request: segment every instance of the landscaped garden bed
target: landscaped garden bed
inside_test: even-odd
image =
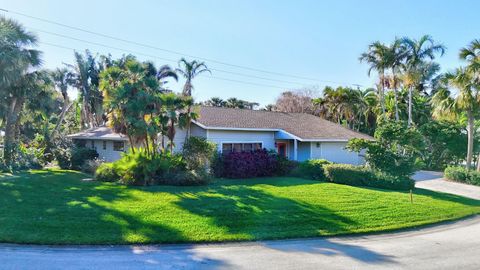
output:
[[[244,180],[216,180],[208,185],[184,187],[170,186],[130,187],[116,184],[82,180],[91,176],[77,172],[60,170],[40,170],[21,173],[16,177],[0,177],[0,242],[47,244],[107,244],[213,242],[308,237],[384,231],[411,227],[459,218],[480,213],[480,201],[418,189],[414,189],[413,202],[411,204],[409,192],[399,192],[368,188],[362,188],[290,177],[257,178]]]

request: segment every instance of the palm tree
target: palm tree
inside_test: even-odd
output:
[[[22,25],[12,20],[0,16],[0,94],[3,98],[2,103],[8,104],[6,116],[4,143],[4,158],[6,165],[10,165],[12,161],[16,138],[15,137],[15,127],[17,126],[18,118],[28,94],[29,87],[35,80],[35,73],[30,73],[31,69],[41,65],[40,51],[30,48],[36,46],[37,40],[35,35],[25,30]]]
[[[389,51],[389,47],[377,41],[368,46],[368,51],[362,54],[359,59],[362,62],[367,62],[370,66],[368,72],[368,76],[372,75],[371,74],[372,70],[376,70],[378,72],[379,80],[379,85],[382,86],[378,88],[380,103],[382,110],[382,115],[386,114],[385,113],[385,101],[384,97],[385,93],[385,73],[388,67],[388,59]]]
[[[208,72],[211,73],[211,71],[209,70],[204,62],[199,62],[195,60],[189,62],[184,58],[182,58],[179,62],[179,68],[176,69],[176,72],[183,76],[186,80],[182,93],[185,96],[191,96],[193,87],[192,82],[193,79],[197,76],[202,73]]]
[[[472,41],[467,47],[461,49],[460,54],[460,58],[467,61],[467,69],[472,75],[472,85],[475,90],[478,96],[480,89],[480,40],[477,39]],[[480,155],[479,153],[477,164],[477,170],[480,171]]]
[[[72,82],[72,75],[67,68],[58,68],[51,73],[52,78],[55,86],[60,92],[63,98],[62,112],[61,113],[55,127],[50,134],[50,138],[52,138],[58,130],[64,119],[66,114],[70,109],[73,104],[70,100],[68,94],[68,87]]]
[[[432,37],[428,35],[424,35],[418,40],[412,39],[405,37],[401,39],[401,45],[406,53],[405,60],[406,60],[405,69],[405,75],[404,82],[408,88],[409,92],[408,111],[408,126],[412,125],[412,119],[413,89],[421,86],[422,77],[428,76],[431,78],[438,69],[438,65],[426,62],[427,59],[431,61],[434,60],[437,53],[441,56],[444,54],[446,48],[441,44],[436,44]]]
[[[387,60],[387,65],[391,70],[391,75],[389,85],[392,90],[393,88],[394,96],[395,116],[395,120],[398,121],[400,120],[399,113],[398,102],[398,91],[399,81],[397,76],[401,69],[404,68],[403,61],[405,58],[407,53],[403,46],[401,46],[401,39],[396,38],[392,44],[388,47]]]
[[[466,68],[458,68],[452,73],[448,73],[445,77],[449,85],[458,90],[458,94],[454,97],[452,97],[451,92],[447,89],[440,90],[432,97],[432,103],[434,106],[434,116],[438,117],[446,115],[450,117],[454,115],[465,114],[467,118],[467,135],[468,139],[466,165],[469,169],[472,163],[473,155],[474,131],[475,115],[480,108],[480,88],[475,83],[473,79],[474,75],[472,71]]]
[[[193,87],[192,80],[197,76],[202,73],[208,72],[211,73],[211,72],[208,68],[204,62],[199,62],[195,60],[189,62],[183,57],[179,62],[179,67],[175,70],[186,79],[182,93],[183,96],[191,97]],[[190,131],[191,121],[189,120],[186,126],[187,130],[187,135],[185,139],[186,141],[190,136]],[[191,111],[191,106],[187,106],[187,115],[190,115]]]
[[[219,97],[213,97],[203,103],[207,106],[218,107],[225,107],[226,105],[226,101],[225,101]]]
[[[163,86],[167,84],[169,82],[165,79],[172,78],[176,81],[178,81],[178,76],[174,69],[167,65],[164,65],[160,67],[156,73],[156,76],[160,83],[161,89],[162,91],[166,92],[170,91],[163,87]]]

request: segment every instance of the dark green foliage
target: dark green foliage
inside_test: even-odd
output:
[[[445,178],[449,180],[464,183],[480,186],[480,172],[471,170],[467,170],[465,167],[455,166],[450,166],[445,169],[444,174]]]
[[[425,149],[421,151],[421,157],[427,169],[444,169],[445,167],[453,162],[457,163],[462,160],[463,160],[466,155],[467,149],[467,137],[461,124],[457,123],[453,123],[436,121],[430,121],[419,127],[419,130],[423,137],[425,142]]]
[[[96,150],[84,147],[74,147],[69,151],[71,151],[70,164],[70,169],[78,170],[82,170],[81,169],[85,162],[89,160],[93,160],[98,158],[98,154]]]
[[[343,164],[332,164],[324,166],[325,174],[328,181],[340,184],[344,184],[354,186],[363,186],[386,189],[399,190],[408,190],[413,189],[415,184],[413,180],[407,177],[401,176],[394,176],[392,175],[374,171],[366,167]]]
[[[301,177],[307,179],[311,179],[316,180],[325,181],[326,179],[324,171],[323,166],[328,164],[332,164],[331,162],[324,159],[311,159],[313,160],[309,160],[301,162],[298,165],[293,171],[292,174],[295,176]]]

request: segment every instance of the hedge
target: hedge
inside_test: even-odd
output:
[[[415,183],[411,178],[399,176],[394,176],[384,173],[374,171],[363,166],[357,166],[345,164],[330,164],[323,166],[327,180],[334,183],[356,186],[363,186],[396,190],[409,190],[414,188]]]
[[[444,174],[445,178],[449,180],[464,183],[480,186],[480,172],[472,170],[468,170],[464,167],[454,166],[450,166],[445,169]]]

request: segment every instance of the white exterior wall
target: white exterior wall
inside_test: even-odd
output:
[[[345,149],[347,142],[322,142],[318,143],[313,141],[311,144],[311,159],[325,159],[336,163],[340,163],[358,165],[364,164],[364,159],[359,153],[351,152]]]
[[[113,148],[113,140],[89,140],[85,140],[86,142],[85,147],[90,148],[92,148],[92,141],[93,141],[94,145],[94,149],[96,150],[99,155],[99,157],[98,158],[105,161],[110,162],[120,159],[122,151],[114,151]],[[124,152],[128,151],[129,147],[129,146],[128,142],[124,141]],[[106,148],[104,151],[103,146],[103,141],[106,141]]]
[[[228,130],[207,130],[207,140],[217,144],[217,148],[220,152],[222,149],[222,143],[250,143],[258,142],[262,143],[262,147],[271,150],[275,150],[275,146],[274,131],[250,131]]]

